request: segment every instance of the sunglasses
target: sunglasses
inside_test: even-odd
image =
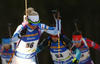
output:
[[[58,37],[58,35],[54,36],[50,35],[52,39],[53,38],[56,37],[54,38]]]
[[[32,26],[37,26],[39,24],[28,23]]]
[[[29,23],[37,24],[41,21],[40,20],[38,21],[34,21],[34,22],[29,19],[28,20]]]
[[[73,40],[73,43],[80,43],[81,41],[82,40],[76,41]]]

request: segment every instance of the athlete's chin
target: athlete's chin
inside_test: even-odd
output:
[[[75,46],[78,47],[80,46]]]
[[[56,40],[53,41],[56,42]]]
[[[31,28],[33,30],[36,28]]]

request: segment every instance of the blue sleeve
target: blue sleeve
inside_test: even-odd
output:
[[[61,31],[61,18],[58,22],[56,19],[56,27],[50,27],[42,23],[39,23],[38,25],[41,30],[41,35],[45,30],[46,33],[51,34],[58,34],[58,27],[59,29],[59,34]]]
[[[13,37],[19,36],[17,35],[24,29],[23,25],[19,25],[15,31],[13,35]]]
[[[17,42],[21,39],[18,37],[18,33],[21,37],[20,32],[25,28],[21,25],[19,25],[15,31],[11,40],[12,42],[13,43]]]
[[[83,38],[86,40],[88,38]]]
[[[54,28],[52,27],[47,28],[50,30],[54,30]]]
[[[79,62],[79,60],[81,56],[81,51],[80,53],[79,49],[77,49],[72,52],[76,53],[76,58]]]
[[[40,29],[46,29],[47,25],[48,27],[49,30],[54,30],[54,27],[49,27],[48,25],[41,23],[38,24],[38,25]]]

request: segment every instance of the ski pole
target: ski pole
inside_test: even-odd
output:
[[[59,57],[59,64],[60,64],[60,38],[59,27],[59,20],[60,14],[58,10],[57,12],[57,16],[58,28],[58,45]]]
[[[78,22],[78,19],[76,19],[74,20],[75,24],[76,31],[80,31],[78,29],[78,27],[76,22]],[[89,48],[85,40],[82,38],[82,39],[87,47]]]
[[[59,58],[59,64],[60,64],[60,39],[59,26],[59,22],[60,12],[57,10],[52,10],[53,15],[56,22],[56,19],[55,14],[58,14],[56,15],[57,17],[58,29],[58,46]]]
[[[10,37],[10,39],[12,35],[11,34],[11,25],[13,24],[9,23],[8,24],[8,29]],[[14,46],[12,42],[11,45],[12,43],[12,50],[14,50]],[[8,63],[9,64],[10,64],[12,57],[11,57]],[[12,55],[13,57],[14,52]]]
[[[10,23],[8,23],[8,28],[10,37],[11,39],[11,28],[10,28],[12,24]]]
[[[13,57],[15,53],[13,53],[8,63],[9,64],[11,63],[9,62],[11,62]],[[21,38],[18,42],[18,45],[15,47],[17,48],[21,40]]]
[[[26,13],[26,17],[25,20],[27,21],[28,14],[27,11],[27,0],[25,0],[25,8],[26,12],[24,13]]]
[[[78,27],[76,22],[79,20],[77,19],[74,20],[75,24],[75,28],[77,32],[78,30],[79,32]]]
[[[26,11],[25,14],[26,12],[26,16],[25,20],[27,21],[27,15],[28,17],[27,10],[27,0],[25,0],[25,9]],[[8,63],[9,64],[10,64],[11,61],[15,53],[14,52]],[[17,45],[16,48],[18,47],[22,38],[21,36],[20,40],[19,40]]]

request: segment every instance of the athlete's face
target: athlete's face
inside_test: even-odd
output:
[[[32,26],[29,22],[28,25],[33,31],[37,26],[36,24],[36,26]]]
[[[81,40],[79,41],[73,41],[73,43],[74,43],[76,47],[80,47],[81,45]]]
[[[53,41],[56,42],[57,42],[58,38],[58,35],[50,35]]]
[[[76,47],[80,47],[81,45],[82,39],[82,35],[81,34],[79,35],[73,35],[73,43],[74,43]]]
[[[77,47],[80,47],[81,45],[81,43],[75,43],[76,48]]]
[[[6,45],[8,44],[4,45],[4,49],[9,50],[10,49],[10,45]]]

